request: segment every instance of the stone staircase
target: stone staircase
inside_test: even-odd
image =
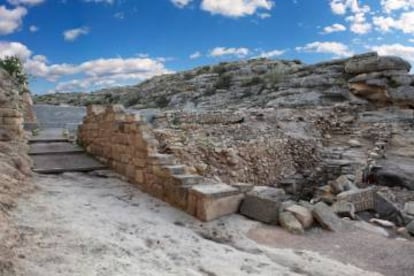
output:
[[[33,161],[33,166],[32,170],[37,173],[46,174],[55,174],[67,172],[86,172],[96,170],[105,169],[106,167],[87,154],[85,152],[82,148],[72,143],[67,139],[63,137],[61,129],[48,129],[39,133],[39,135],[33,137],[29,140],[30,148],[29,154]]]

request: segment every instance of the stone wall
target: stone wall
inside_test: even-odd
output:
[[[14,275],[13,259],[17,257],[13,254],[13,246],[17,243],[18,233],[9,217],[9,210],[15,207],[17,198],[24,192],[28,190],[30,186],[27,180],[31,173],[31,162],[27,154],[28,149],[26,144],[23,126],[22,102],[16,85],[5,71],[0,70],[0,275]]]
[[[108,107],[92,105],[87,108],[87,115],[79,129],[78,142],[89,152],[120,174],[127,177],[130,182],[137,184],[144,191],[202,220],[210,220],[220,216],[236,212],[243,195],[237,189],[222,183],[215,183],[208,179],[195,174],[188,174],[188,167],[179,164],[175,157],[169,154],[159,154],[157,150],[159,146],[157,141],[154,137],[150,128],[139,115],[126,113],[121,106],[117,105]]]

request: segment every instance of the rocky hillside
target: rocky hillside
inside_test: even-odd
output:
[[[138,109],[151,108],[178,108],[187,110],[198,109],[218,109],[229,106],[242,107],[257,107],[322,106],[347,101],[359,104],[365,104],[372,100],[383,103],[394,102],[410,105],[414,102],[413,93],[413,77],[406,74],[410,69],[410,64],[397,57],[387,58],[380,57],[375,53],[368,53],[348,59],[336,60],[307,66],[299,61],[293,61],[258,59],[207,66],[171,75],[166,75],[153,78],[135,86],[107,89],[91,93],[62,93],[35,97],[35,103],[81,105],[118,103]]]

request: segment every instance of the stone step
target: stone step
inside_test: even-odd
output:
[[[52,142],[50,143],[37,143],[31,144],[30,148],[29,155],[44,155],[61,154],[66,153],[64,154],[80,153],[84,152],[84,150],[78,146],[70,143],[57,142]]]
[[[175,161],[175,159],[173,155],[167,154],[150,154],[149,157],[152,163],[166,166],[170,165],[174,165]]]
[[[41,155],[33,155],[32,158],[34,164],[33,167],[33,171],[37,173],[48,174],[54,174],[68,172],[89,172],[89,171],[106,169],[106,166],[100,163],[90,156],[86,154],[82,153],[76,154],[63,154]]]
[[[188,208],[187,212],[192,215],[203,221],[210,221],[218,218],[224,216],[236,213],[238,212],[240,204],[244,197],[244,193],[240,192],[237,188],[231,186],[223,183],[214,183],[210,184],[200,184],[192,186],[189,192]]]
[[[191,186],[199,184],[203,181],[203,177],[202,177],[198,175],[189,175],[183,174],[181,175],[174,175],[174,179],[175,177],[180,182],[182,186]]]
[[[183,165],[172,165],[168,166],[164,166],[164,168],[168,169],[173,175],[184,175],[185,173],[185,169],[187,168]]]

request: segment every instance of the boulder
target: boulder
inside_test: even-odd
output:
[[[365,54],[364,56],[360,56],[352,58],[345,63],[345,72],[349,74],[357,74],[374,72],[390,70],[398,70],[408,72],[410,71],[411,67],[410,63],[401,58],[392,56],[379,56],[375,54]]]
[[[397,225],[399,226],[400,225],[404,224],[404,220],[401,215],[401,213],[398,207],[387,197],[385,193],[379,191],[374,194],[374,209],[381,219],[383,219],[391,221]]]
[[[414,220],[410,222],[406,227],[407,231],[412,235],[414,235]]]
[[[357,188],[348,178],[347,176],[343,175],[342,175],[335,180],[330,182],[329,184],[331,187],[333,192],[337,194],[345,191],[356,190]]]
[[[370,188],[365,189],[353,190],[343,192],[337,195],[337,199],[338,201],[342,201],[349,202],[353,204],[355,208],[355,212],[357,212],[374,209],[374,190]]]
[[[380,167],[375,168],[372,172],[373,175],[377,184],[381,186],[385,186],[392,187],[397,186],[404,187],[410,190],[414,190],[414,165],[407,163],[409,162],[403,159],[404,163],[397,159],[397,163],[390,160],[383,160],[379,163]]]
[[[292,213],[301,224],[304,229],[306,229],[310,227],[313,223],[313,218],[312,214],[310,210],[302,206],[298,205],[293,205],[286,208],[285,209],[286,211]]]
[[[279,209],[283,201],[287,199],[285,192],[281,189],[274,188],[263,186],[256,186],[252,191],[247,193],[241,205],[240,209],[240,213],[245,216],[258,221],[269,224],[278,224],[279,220]]]
[[[414,216],[414,201],[409,201],[411,202],[406,202],[404,206],[404,212],[408,214],[409,215]]]
[[[325,229],[332,231],[338,231],[342,228],[342,224],[343,224],[339,217],[337,216],[329,206],[322,202],[318,202],[314,207],[312,211],[312,213],[314,217],[321,226]]]
[[[334,211],[338,216],[343,217],[348,217],[354,219],[355,219],[355,207],[353,203],[344,201],[339,201],[335,203],[334,203],[332,207]]]
[[[291,233],[296,234],[304,234],[304,230],[301,223],[300,222],[292,213],[288,212],[283,212],[280,214],[279,221],[281,226],[285,229]]]

